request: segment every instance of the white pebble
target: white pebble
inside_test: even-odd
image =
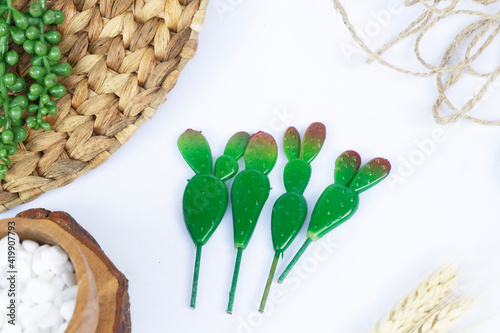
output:
[[[77,281],[75,273],[70,272],[66,272],[66,273],[61,274],[61,277],[66,286],[70,287],[76,285]]]
[[[51,283],[47,282],[37,279],[31,280],[27,283],[26,290],[31,299],[37,303],[42,303],[50,301],[56,296],[56,291],[54,287]]]
[[[64,250],[59,246],[53,246],[42,252],[42,259],[46,264],[51,265],[61,265],[68,261],[68,256]]]
[[[42,261],[42,254],[46,249],[50,248],[50,245],[45,244],[36,249],[33,254],[32,261],[32,268],[33,272],[37,275],[40,275],[46,272],[50,269],[49,265],[48,265]]]
[[[50,265],[50,269],[54,274],[59,275],[69,272],[74,272],[74,268],[72,263],[70,261],[66,261],[64,264],[60,265]]]
[[[68,256],[61,247],[44,244],[40,245],[36,242],[29,240],[25,240],[21,243],[17,242],[16,253],[16,268],[18,272],[17,280],[18,286],[18,302],[17,307],[18,319],[17,326],[8,325],[5,317],[6,307],[0,306],[0,333],[64,333],[74,312],[78,291],[77,280],[73,265]],[[6,304],[11,301],[7,294],[9,284],[6,278],[6,271],[7,236],[0,240],[0,304]]]
[[[58,294],[61,293],[64,289],[65,288],[65,284],[61,277],[57,277],[56,275],[51,281],[51,283],[55,290],[57,295]]]
[[[61,292],[61,294],[60,295],[63,302],[77,298],[77,294],[78,290],[77,285],[70,287]]]
[[[70,321],[67,321],[63,323],[55,333],[65,333],[67,326],[68,328],[69,322]]]
[[[47,308],[45,308],[45,315],[41,318],[39,319],[37,323],[40,329],[44,330],[45,329],[49,329],[54,326],[58,324],[60,322],[62,322],[61,317],[60,311],[51,303],[47,303],[43,305]]]
[[[51,282],[55,276],[54,272],[48,271],[44,273],[39,275],[38,279],[47,282]]]
[[[55,306],[59,307],[61,306],[63,302],[61,296],[61,294],[58,294],[52,301],[52,302]]]
[[[35,250],[40,246],[37,242],[30,240],[24,240],[22,243],[22,245],[26,252],[30,253],[34,253]]]
[[[35,301],[33,301],[33,300],[27,292],[23,292],[21,298],[21,302],[31,307],[35,305],[36,305]]]
[[[63,318],[68,321],[70,320],[73,314],[76,304],[76,299],[75,299],[64,302],[61,306],[60,311],[60,312]]]

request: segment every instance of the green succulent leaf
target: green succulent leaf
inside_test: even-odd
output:
[[[287,163],[284,169],[283,177],[284,179],[284,185],[287,192],[295,192],[300,194],[304,193],[305,190],[309,182],[312,172],[310,164],[300,159],[296,159]]]
[[[311,163],[318,154],[322,147],[326,137],[326,130],[325,125],[319,122],[315,122],[310,125],[306,131],[302,143],[301,157],[305,162]]]
[[[358,193],[360,193],[376,185],[377,184],[389,175],[391,168],[391,164],[387,159],[381,158],[375,158],[363,166],[358,172],[355,177],[349,185],[350,188]]]
[[[272,170],[276,163],[278,151],[276,143],[273,137],[269,134],[261,131],[251,136],[247,147],[244,154],[245,166],[247,170],[258,170],[267,175]]]
[[[196,174],[212,174],[212,154],[208,143],[205,137],[198,131],[188,129],[180,136],[177,143],[179,151],[180,151],[184,159]]]
[[[278,252],[284,252],[290,245],[296,237],[303,225],[307,214],[307,203],[304,197],[297,193],[285,193],[277,199],[273,207],[272,213],[271,224],[272,238],[274,250]]]
[[[289,127],[285,132],[283,139],[284,152],[288,160],[291,161],[300,157],[300,152],[301,146],[300,139],[300,135],[298,131],[295,127]]]
[[[250,134],[243,132],[238,132],[231,137],[226,146],[224,151],[224,155],[230,156],[236,160],[240,159],[243,155],[250,139]]]
[[[239,167],[237,162],[232,156],[222,155],[216,160],[214,170],[214,175],[224,181],[231,178],[235,176],[238,171]]]
[[[334,173],[335,183],[344,186],[348,186],[349,184],[355,176],[359,169],[361,164],[361,158],[357,151],[349,150],[342,153],[337,159],[335,163],[335,175]]]

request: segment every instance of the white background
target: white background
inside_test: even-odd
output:
[[[497,302],[500,273],[500,134],[497,128],[462,122],[449,126],[436,125],[430,113],[436,94],[434,78],[422,79],[405,76],[376,64],[366,65],[362,53],[347,55],[341,49],[354,44],[329,0],[287,0],[265,1],[212,0],[209,7],[197,54],[183,72],[176,87],[151,121],[142,126],[132,139],[102,166],[61,189],[51,191],[32,202],[3,213],[0,217],[6,218],[28,208],[39,207],[68,212],[96,238],[106,253],[130,281],[133,332],[218,333],[282,332],[355,333],[367,332],[387,310],[427,274],[443,264],[454,262],[459,266],[463,291],[478,296],[481,301],[469,318],[473,332],[495,332],[500,328]],[[187,179],[193,175],[176,149],[177,138],[187,128],[202,130],[210,143],[215,157],[221,154],[228,138],[236,132],[266,130],[275,136],[280,148],[278,163],[270,176],[273,189],[243,259],[233,315],[225,313],[235,256],[232,244],[232,220],[229,212],[203,251],[197,309],[190,310],[189,302],[194,256],[194,247],[184,225],[181,209],[181,198]],[[360,208],[353,218],[311,248],[303,258],[308,264],[292,274],[294,283],[273,286],[274,298],[264,316],[256,313],[273,254],[270,233],[270,210],[276,198],[283,193],[282,171],[286,161],[281,149],[281,138],[286,127],[293,124],[302,132],[313,121],[321,121],[327,126],[327,137],[323,150],[313,163],[313,176],[305,195],[311,207],[325,187],[333,181],[334,160],[343,150],[356,149],[365,161],[378,156],[387,157],[393,164],[393,177],[361,195]],[[415,9],[405,9],[391,19],[373,39],[373,46],[383,41],[414,16]],[[387,1],[375,1],[369,6],[349,6],[360,27],[374,20],[373,13],[387,8]],[[278,267],[279,274],[305,238],[304,228]],[[491,97],[479,106],[494,118],[499,104]],[[444,46],[436,39],[431,41],[431,49],[441,53]],[[410,61],[411,47],[395,58]]]

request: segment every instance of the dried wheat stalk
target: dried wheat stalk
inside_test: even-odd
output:
[[[455,267],[451,266],[435,272],[432,276],[420,284],[411,294],[406,297],[398,304],[372,329],[371,333],[435,333],[448,332],[450,328],[457,322],[470,307],[470,299],[458,297],[454,291],[458,278]]]

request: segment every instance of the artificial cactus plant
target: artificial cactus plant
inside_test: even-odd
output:
[[[278,282],[281,283],[286,277],[309,245],[313,242],[318,240],[326,234],[334,229],[347,220],[356,212],[359,202],[359,193],[360,193],[372,187],[388,176],[391,166],[388,160],[381,158],[376,158],[367,163],[360,170],[361,159],[358,153],[354,151],[346,151],[339,156],[336,161],[335,166],[334,184],[327,187],[320,196],[313,210],[308,228],[306,240],[300,249],[279,278]]]
[[[270,189],[270,184],[267,176],[274,166],[277,159],[277,146],[273,137],[265,132],[258,132],[251,137],[244,153],[245,170],[239,173],[234,180],[231,190],[231,200],[233,217],[234,235],[234,244],[237,254],[227,310],[230,315],[232,311],[243,250],[247,247],[263,207],[269,195]]]
[[[264,311],[265,306],[277,265],[280,257],[293,241],[302,227],[306,218],[308,208],[306,200],[303,195],[311,176],[311,168],[310,164],[320,151],[323,145],[326,134],[325,126],[321,123],[316,122],[310,125],[306,131],[301,144],[300,135],[295,127],[289,127],[286,131],[283,139],[284,147],[284,151],[288,161],[285,167],[283,176],[286,192],[277,199],[273,207],[271,221],[271,228],[273,245],[275,253],[261,303],[259,309],[260,313]]]
[[[189,129],[178,138],[178,147],[182,155],[188,164],[196,174],[188,183],[185,189],[183,199],[183,211],[185,224],[196,247],[196,256],[191,301],[191,307],[195,309],[202,246],[207,242],[221,222],[228,205],[228,191],[224,181],[233,177],[238,171],[238,165],[237,160],[242,157],[250,137],[249,133],[239,132],[232,136],[227,144],[223,155],[218,158],[212,175],[212,154],[208,142],[200,132]]]

